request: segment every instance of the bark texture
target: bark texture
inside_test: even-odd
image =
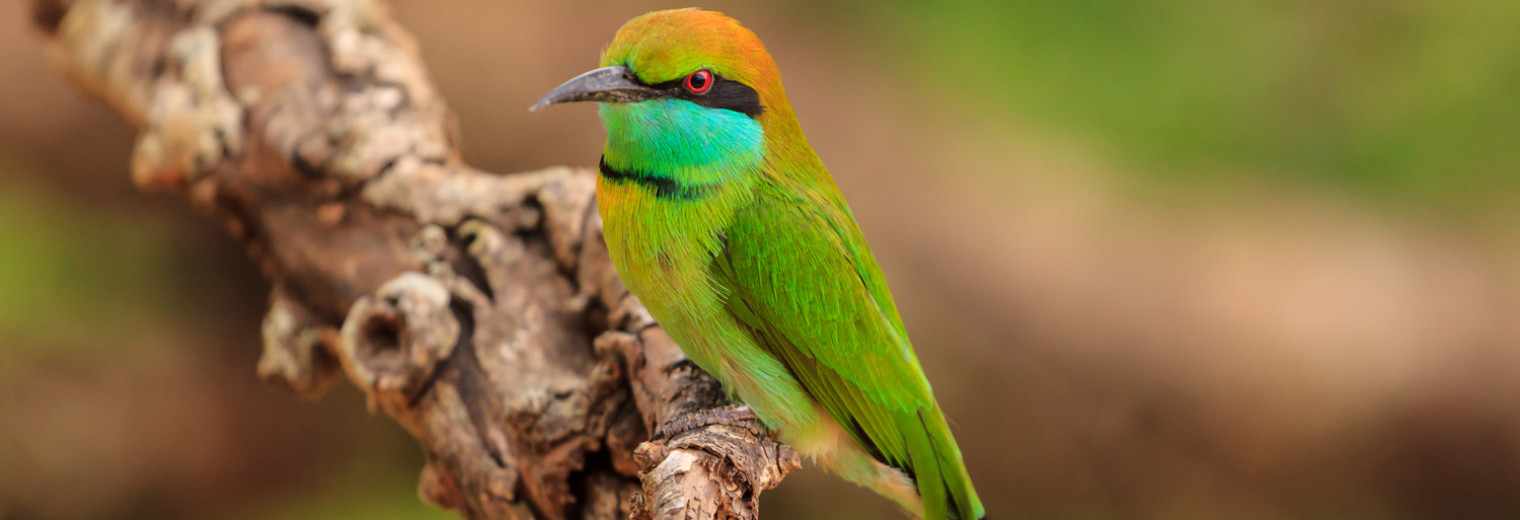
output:
[[[414,42],[377,0],[36,0],[33,13],[58,67],[140,129],[130,169],[139,187],[181,192],[197,207],[225,222],[273,284],[258,374],[315,397],[341,373],[366,394],[371,410],[388,414],[417,438],[427,457],[418,488],[422,498],[471,518],[658,519],[758,518],[758,496],[798,466],[797,454],[747,422],[712,424],[647,443],[649,432],[727,403],[715,381],[690,363],[619,280],[606,254],[594,202],[594,172],[566,167],[503,176],[474,170],[461,162],[451,115],[429,80]]]

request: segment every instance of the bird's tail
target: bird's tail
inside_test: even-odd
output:
[[[918,489],[923,505],[924,520],[954,519],[959,520],[979,520],[985,518],[985,512],[963,462],[961,453],[946,420],[937,403],[931,407],[919,410],[915,413],[905,413],[898,416],[898,428],[903,434]]]

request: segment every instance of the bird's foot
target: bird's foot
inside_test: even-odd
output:
[[[651,440],[668,440],[687,432],[708,426],[720,424],[732,424],[751,429],[759,429],[758,417],[747,405],[733,404],[722,407],[679,413],[658,427],[652,436]]]

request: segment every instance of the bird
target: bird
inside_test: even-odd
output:
[[[777,65],[756,34],[723,13],[691,8],[648,12],[623,24],[601,56],[600,67],[568,80],[543,96],[530,110],[571,102],[596,102],[606,136],[596,183],[596,200],[609,253],[619,276],[693,363],[716,378],[731,397],[779,439],[841,477],[885,496],[917,518],[972,520],[986,517],[948,422],[917,359],[885,279],[842,193],[805,137],[786,94]]]

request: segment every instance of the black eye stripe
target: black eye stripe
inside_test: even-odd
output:
[[[648,86],[664,93],[665,97],[688,100],[701,106],[731,110],[745,114],[753,118],[759,116],[764,110],[757,91],[743,83],[725,78],[713,72],[710,76],[711,87],[701,94],[693,94],[685,88],[685,77]]]

